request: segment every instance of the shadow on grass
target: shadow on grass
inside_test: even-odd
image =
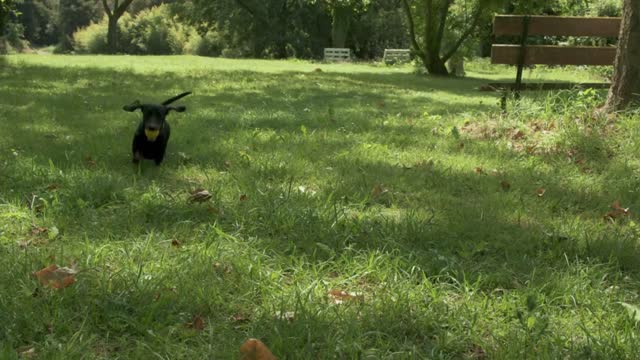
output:
[[[216,222],[230,232],[265,238],[264,244],[284,255],[297,251],[316,255],[318,242],[327,245],[337,253],[346,247],[393,249],[417,254],[420,265],[431,273],[446,271],[486,278],[505,277],[489,281],[490,286],[508,286],[515,272],[526,277],[532,268],[541,267],[550,259],[537,259],[542,251],[572,251],[589,240],[589,234],[562,234],[556,225],[536,219],[553,217],[548,208],[535,204],[534,188],[519,187],[537,176],[549,193],[562,194],[551,209],[567,208],[575,216],[593,204],[610,202],[603,194],[575,192],[551,174],[536,174],[514,161],[509,179],[514,186],[508,193],[500,189],[500,180],[436,167],[426,170],[407,170],[398,165],[372,160],[358,160],[346,156],[366,138],[373,143],[404,147],[435,143],[428,127],[385,127],[384,122],[402,113],[404,117],[422,118],[423,114],[454,116],[464,113],[495,111],[494,97],[476,91],[485,80],[425,78],[409,74],[288,73],[268,74],[243,71],[214,72],[207,78],[173,73],[161,76],[87,68],[65,69],[30,66],[13,68],[2,76],[0,84],[0,117],[10,120],[0,124],[0,132],[10,135],[1,142],[5,156],[11,148],[31,161],[33,168],[50,168],[49,160],[62,171],[94,171],[94,175],[68,185],[67,202],[77,201],[64,215],[86,212],[86,217],[105,217],[118,212],[122,220],[95,224],[95,232],[108,231],[116,236],[152,230],[169,231],[179,223],[184,229]],[[184,90],[195,90],[195,95],[182,100],[189,112],[171,117],[174,128],[169,161],[160,169],[146,169],[139,179],[129,161],[130,138],[140,116],[122,112],[121,106],[135,99],[160,100]],[[186,190],[195,187],[194,181],[175,175],[179,152],[188,153],[196,167],[225,172],[223,164],[231,158],[236,164],[230,171],[236,179],[237,191],[246,193],[250,200],[243,204],[236,203],[220,188],[217,202],[227,207],[226,215],[217,215],[186,202]],[[297,172],[277,161],[255,166],[248,161],[244,166],[239,152],[262,155],[291,153],[303,163],[298,170],[305,166],[326,168],[332,191],[315,200],[293,195],[285,183],[295,180]],[[59,177],[23,168],[19,179],[5,174],[5,186],[27,191],[13,196],[19,201],[34,189],[41,189]],[[127,204],[126,191],[135,191],[136,178],[158,186],[158,196],[140,204]],[[328,139],[298,141],[295,135],[303,127],[330,135]],[[372,199],[370,192],[379,183],[390,187],[390,200]],[[91,231],[93,225],[77,225],[60,218],[70,231]],[[296,239],[307,238],[309,229],[314,229],[314,243],[298,244]],[[274,132],[265,141],[251,134],[257,130]],[[558,247],[549,242],[574,237]],[[93,170],[87,165],[87,156],[97,163]],[[553,254],[552,261],[563,262],[561,254]],[[232,140],[244,141],[246,146],[238,146]],[[495,150],[495,156],[510,157]],[[177,187],[185,192],[171,194]]]

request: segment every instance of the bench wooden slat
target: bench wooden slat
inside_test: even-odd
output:
[[[526,47],[524,65],[542,64],[547,65],[613,65],[616,54],[616,47],[574,47],[560,46],[536,45]],[[519,59],[520,45],[512,45],[492,44],[491,59],[493,64],[502,64],[517,65]]]
[[[600,17],[596,18],[553,16],[530,16],[529,28],[528,32],[529,36],[541,35],[554,36],[587,36],[610,37],[618,37],[621,22],[621,18],[617,17]],[[494,17],[493,31],[494,35],[522,35],[524,16],[518,15],[498,15]]]

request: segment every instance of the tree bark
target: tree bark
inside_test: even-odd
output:
[[[102,0],[103,7],[108,18],[108,26],[107,41],[109,52],[113,54],[117,52],[118,48],[118,28],[117,23],[119,19],[123,16],[127,9],[134,0],[124,0],[122,4],[119,3],[119,0],[114,0],[114,5],[112,10],[109,6],[107,0]]]
[[[640,100],[640,1],[636,0],[624,0],[622,20],[617,52],[614,67],[614,74],[612,83],[604,109],[611,112],[623,109],[629,105],[634,100]]]
[[[119,20],[113,16],[108,16],[108,25],[107,42],[109,53],[114,54],[117,52],[118,42],[118,36],[117,32],[118,28],[117,22]]]
[[[335,48],[344,48],[346,45],[346,41],[348,33],[350,28],[351,22],[353,15],[353,11],[352,7],[347,5],[348,6],[335,6],[332,10],[332,46]]]
[[[471,23],[448,51],[444,52],[442,47],[445,36],[446,24],[453,0],[444,0],[435,5],[433,0],[425,0],[423,4],[424,18],[424,33],[420,40],[416,35],[416,28],[414,19],[411,8],[408,0],[402,0],[401,4],[406,14],[409,27],[409,33],[413,51],[422,61],[428,73],[435,75],[441,75],[445,76],[450,74],[446,67],[446,63],[458,50],[463,43],[473,32],[477,27],[480,18],[482,14],[482,8],[479,4],[473,15]]]

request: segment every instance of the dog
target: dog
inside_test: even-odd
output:
[[[130,112],[140,109],[143,115],[143,118],[134,135],[132,147],[133,159],[133,164],[138,164],[140,160],[147,159],[154,160],[156,165],[160,165],[164,158],[167,145],[170,135],[170,126],[166,119],[167,114],[172,111],[183,112],[186,110],[186,106],[168,106],[172,103],[192,93],[190,92],[184,92],[163,102],[162,104],[143,104],[137,100],[131,104],[123,106],[123,110]]]

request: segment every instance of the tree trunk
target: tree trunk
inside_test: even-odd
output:
[[[118,36],[117,32],[118,28],[117,23],[119,19],[114,16],[108,16],[108,28],[107,39],[108,49],[109,53],[114,54],[118,51],[117,50],[118,43],[117,45]]]
[[[613,111],[620,110],[626,107],[634,100],[640,100],[640,66],[640,1],[634,0],[624,0],[623,14],[616,58],[614,68],[614,75],[612,85],[610,89],[605,107],[606,111]]]
[[[441,59],[439,55],[429,56],[427,64],[425,63],[428,73],[433,75],[448,76],[449,72],[446,66],[446,63]]]
[[[353,10],[351,6],[335,6],[332,11],[332,46],[335,48],[344,48],[346,45],[346,41],[347,37],[350,27],[353,14]]]
[[[439,42],[431,42],[425,41],[424,46],[427,50],[426,58],[424,64],[429,74],[436,75],[445,76],[449,75],[449,73],[446,66],[446,62],[442,58],[439,50],[441,45]]]

